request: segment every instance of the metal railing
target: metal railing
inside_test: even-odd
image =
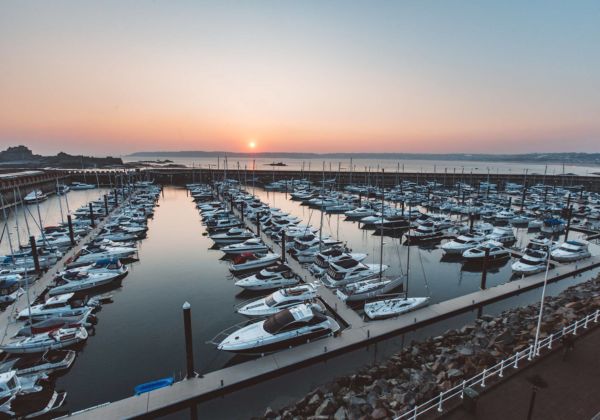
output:
[[[444,404],[449,402],[457,397],[463,400],[465,389],[468,388],[478,386],[482,388],[486,388],[486,383],[495,377],[502,378],[507,369],[518,369],[520,362],[524,360],[530,361],[539,356],[542,349],[546,349],[551,350],[554,343],[568,334],[576,335],[578,330],[582,329],[587,329],[590,323],[598,323],[600,316],[600,309],[582,318],[554,333],[538,341],[536,349],[533,343],[527,348],[517,352],[512,356],[502,360],[493,366],[485,369],[480,373],[445,391],[440,392],[438,396],[415,406],[401,415],[395,418],[395,420],[408,419],[417,419],[417,417],[429,412],[435,410],[439,413],[443,412]]]

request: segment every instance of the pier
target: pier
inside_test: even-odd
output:
[[[237,365],[231,366],[178,382],[168,387],[159,389],[143,394],[104,404],[74,413],[69,416],[80,418],[132,418],[162,414],[223,395],[261,381],[332,357],[461,313],[540,287],[544,284],[545,272],[533,275],[430,305],[391,319],[375,321],[367,321],[345,304],[330,290],[323,287],[319,288],[320,299],[335,316],[342,320],[346,326],[339,335],[309,342],[299,346],[263,356]],[[576,263],[556,265],[548,274],[548,283],[554,282],[600,267],[600,255]],[[286,262],[305,282],[316,281],[306,268],[289,256]],[[261,234],[262,239],[274,250],[281,252],[281,245],[271,240],[267,235]],[[245,225],[255,231],[256,227],[251,220],[245,219]]]

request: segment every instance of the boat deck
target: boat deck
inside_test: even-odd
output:
[[[201,377],[180,381],[167,388],[163,388],[138,396],[134,396],[74,413],[70,416],[81,418],[134,418],[185,407],[189,401],[201,401],[210,399],[292,370],[366,345],[413,329],[541,286],[544,282],[545,273],[540,273],[430,305],[400,316],[384,320],[374,321],[365,321],[353,310],[340,301],[334,293],[324,287],[318,288],[322,301],[348,325],[340,334],[334,337],[328,337],[205,374]],[[550,271],[548,282],[554,282],[595,268],[600,266],[600,255],[568,265],[564,264],[558,265]],[[288,256],[286,259],[291,268],[307,282],[314,281],[312,275],[300,264]],[[280,244],[276,244],[265,235],[261,235],[267,244],[275,250],[281,250]],[[254,224],[245,219],[246,225],[255,230]]]

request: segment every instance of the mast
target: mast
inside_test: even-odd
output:
[[[409,220],[408,239],[407,261],[406,282],[405,295],[405,299],[409,298],[408,297],[409,283],[409,278],[410,258],[410,252],[411,246],[410,242],[411,234],[410,219],[412,210],[412,206],[413,205],[409,204]]]
[[[15,204],[15,209],[14,213],[15,217],[16,229],[18,243],[19,249],[21,246],[20,229],[19,225],[18,214],[18,208],[17,195],[16,188],[13,188],[13,193]]]
[[[383,226],[384,218],[384,205],[385,193],[383,181],[384,177],[384,169],[382,169],[381,176],[382,195],[381,204],[382,204],[381,209],[381,215],[380,238],[380,260],[379,279],[382,280],[383,270],[383,257],[384,235],[384,224]]]
[[[320,218],[319,239],[319,252],[323,251],[322,250],[322,239],[323,217],[323,205],[324,197],[323,192],[324,192],[325,170],[325,161],[323,161],[322,182],[321,195],[321,199],[320,212],[321,210]]]

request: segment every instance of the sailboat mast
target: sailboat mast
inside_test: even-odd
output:
[[[381,190],[382,194],[381,205],[381,214],[380,237],[380,258],[379,277],[380,281],[382,279],[383,269],[383,257],[384,235],[384,205],[385,193],[383,180],[384,178],[384,169],[382,169],[381,182]]]
[[[407,261],[406,282],[405,295],[405,299],[409,298],[408,297],[409,285],[409,277],[410,259],[410,255],[411,243],[410,245],[411,233],[410,220],[411,216],[412,206],[413,205],[409,204],[409,219],[408,240]]]

